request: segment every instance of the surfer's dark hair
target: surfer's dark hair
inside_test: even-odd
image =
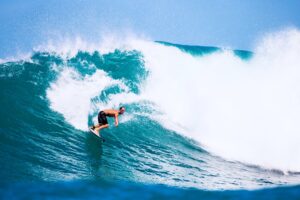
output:
[[[125,108],[126,107],[122,106],[118,109],[120,110],[125,109]]]

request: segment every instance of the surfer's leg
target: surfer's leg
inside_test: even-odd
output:
[[[94,128],[97,128],[101,126],[101,124],[98,124],[94,125]]]
[[[98,134],[101,138],[100,134],[100,130],[108,127],[110,125],[106,124],[104,125],[102,125],[94,129]]]
[[[100,125],[96,127],[96,125],[94,130],[98,132],[99,133],[101,129],[106,128],[108,128],[109,125],[108,124],[102,125],[98,124]]]
[[[97,124],[90,127],[90,128],[94,130],[99,127],[101,126],[101,124]]]

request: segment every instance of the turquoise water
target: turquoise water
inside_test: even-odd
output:
[[[170,128],[168,115],[164,115],[166,110],[162,108],[163,103],[158,106],[157,99],[165,99],[164,96],[159,96],[155,99],[148,98],[147,83],[158,81],[154,77],[155,73],[148,65],[147,54],[139,49],[117,48],[109,52],[79,50],[73,55],[67,56],[55,51],[37,51],[32,53],[29,58],[2,62],[0,66],[0,102],[1,106],[0,135],[1,193],[5,198],[10,196],[15,189],[25,191],[15,197],[22,198],[33,195],[38,199],[43,194],[49,197],[64,197],[63,194],[69,194],[71,189],[85,192],[72,193],[74,198],[96,197],[104,193],[103,197],[110,198],[116,189],[121,198],[134,198],[141,195],[147,198],[155,197],[164,198],[189,196],[194,197],[243,199],[252,198],[264,198],[271,193],[279,199],[290,195],[290,199],[299,199],[299,187],[278,187],[299,183],[300,178],[298,170],[283,170],[279,167],[268,167],[247,161],[226,158],[214,151],[211,151],[207,142],[204,146],[199,139],[187,134],[188,130],[184,128]],[[113,127],[113,121],[109,120],[111,127],[101,132],[106,140],[104,143],[88,132],[87,127],[95,122],[98,111],[109,107],[117,108],[121,105],[126,106],[126,112],[120,119],[120,127]],[[218,48],[180,45],[160,42],[151,44],[177,52],[181,51],[186,56],[200,60],[224,51]],[[232,51],[231,56],[239,62],[251,62],[253,53],[245,51]],[[261,189],[267,187],[276,187],[272,189],[253,191],[245,191],[245,189]],[[176,83],[181,81],[174,76],[174,83],[168,83],[177,87]],[[155,95],[173,95],[166,91]],[[160,83],[159,87],[165,87]]]
[[[195,56],[200,56],[212,53],[218,52],[222,52],[223,50],[222,48],[206,46],[196,46],[188,45],[174,44],[166,42],[161,41],[157,41],[157,42],[167,46],[172,46],[177,47],[185,52],[186,52]],[[250,59],[253,55],[253,53],[249,51],[243,50],[233,50],[233,53],[240,58],[245,60]]]

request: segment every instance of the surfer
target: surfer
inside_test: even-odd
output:
[[[123,106],[118,109],[120,110],[109,109],[103,110],[98,113],[98,124],[91,127],[90,128],[97,136],[101,137],[100,134],[100,130],[106,128],[110,127],[109,126],[107,119],[107,117],[114,117],[115,121],[115,126],[118,126],[119,122],[118,121],[118,117],[119,115],[124,113],[125,111],[125,106],[124,108]]]

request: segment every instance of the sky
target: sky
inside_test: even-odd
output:
[[[136,35],[141,35],[153,40],[165,41],[180,44],[226,47],[236,49],[252,50],[257,40],[265,34],[291,27],[300,28],[300,0],[287,0],[283,1],[275,0],[185,0],[72,0],[0,0],[0,58],[18,53],[26,52],[50,39],[54,40],[59,37],[73,37],[78,36],[89,41],[96,41],[102,34],[113,34],[122,35],[130,32]]]

